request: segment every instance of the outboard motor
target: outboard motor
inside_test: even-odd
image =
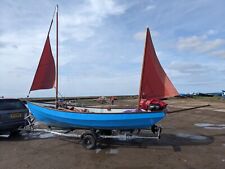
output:
[[[164,102],[158,99],[141,99],[140,104],[140,108],[145,110],[148,111],[148,110],[153,111],[157,111],[165,109],[167,106],[168,105]]]

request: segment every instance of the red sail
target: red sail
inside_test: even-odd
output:
[[[44,48],[41,56],[37,70],[35,75],[34,78],[30,91],[42,89],[49,89],[54,87],[55,79],[55,64],[51,48],[50,42],[49,35],[48,35],[46,40]]]
[[[178,93],[176,89],[172,83],[169,79],[162,67],[157,57],[152,41],[150,33],[149,28],[147,28],[146,40],[145,45],[144,57],[143,64],[141,81],[140,92],[140,96],[139,94],[140,99],[162,98],[170,97],[178,95]]]

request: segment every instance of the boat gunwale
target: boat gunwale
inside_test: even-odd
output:
[[[131,112],[127,113],[129,112],[114,113],[113,112],[111,113],[104,113],[88,112],[81,112],[73,111],[65,109],[66,111],[64,112],[63,110],[59,110],[54,108],[48,107],[43,106],[43,107],[39,105],[32,102],[28,102],[26,103],[30,103],[36,106],[38,106],[42,108],[48,109],[56,111],[63,113],[71,113],[86,114],[102,114],[106,115],[115,114],[119,115],[124,114],[149,114],[162,113],[166,114],[166,113],[165,109],[164,109],[160,111],[150,111],[152,112],[145,111]],[[85,108],[84,106],[83,108]],[[100,107],[99,109],[101,109]],[[106,109],[105,107],[104,109]],[[128,108],[127,110],[129,110]]]

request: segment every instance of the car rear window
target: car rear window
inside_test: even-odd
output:
[[[1,100],[0,98],[0,110],[9,110],[22,109],[26,109],[25,105],[19,100],[9,99],[3,99]]]

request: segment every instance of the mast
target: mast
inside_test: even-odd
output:
[[[58,5],[57,3],[56,10],[56,108],[58,108]]]

